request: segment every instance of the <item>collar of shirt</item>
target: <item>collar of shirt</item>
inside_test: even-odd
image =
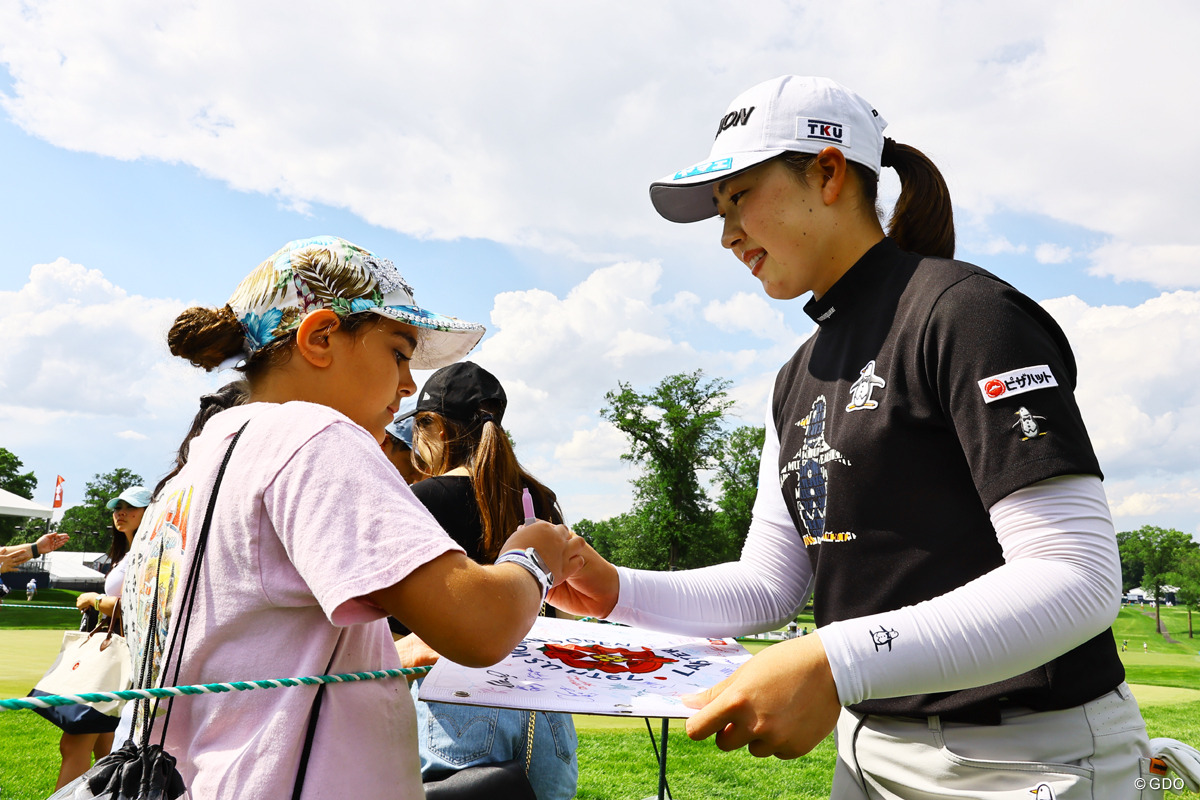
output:
[[[874,278],[880,270],[887,268],[888,262],[900,252],[894,241],[886,237],[869,249],[820,299],[811,298],[805,303],[804,312],[820,326],[830,325],[835,318],[862,301],[870,293]]]

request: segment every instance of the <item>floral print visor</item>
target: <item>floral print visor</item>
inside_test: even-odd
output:
[[[342,316],[366,310],[421,328],[411,367],[422,370],[435,369],[459,361],[478,343],[485,331],[484,326],[431,312],[416,306],[411,288],[391,262],[338,237],[321,236],[289,242],[261,264],[240,283],[228,302],[244,329],[246,357],[295,328],[310,311],[327,308]]]

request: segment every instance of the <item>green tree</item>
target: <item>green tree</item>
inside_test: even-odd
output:
[[[1185,605],[1188,611],[1189,638],[1194,638],[1192,611],[1200,611],[1200,549],[1193,549],[1184,550],[1170,576],[1174,584],[1178,586],[1179,590],[1176,594],[1177,601]]]
[[[633,512],[607,529],[610,535],[622,524],[626,541],[620,547],[643,554],[645,568],[666,569],[684,568],[712,563],[712,510],[698,472],[713,468],[720,452],[723,417],[732,404],[725,393],[730,381],[706,378],[701,370],[668,376],[647,394],[637,393],[628,383],[619,383],[619,391],[606,393],[602,415],[630,439],[630,449],[622,458],[642,466],[643,474],[635,480],[635,502]]]
[[[0,446],[0,488],[31,500],[38,483],[32,471],[22,473],[23,463],[15,454]],[[0,517],[0,545],[16,544],[26,541],[20,538],[25,520],[18,517]],[[44,529],[44,522],[38,521]]]
[[[741,426],[728,433],[720,443],[716,469],[720,494],[716,502],[717,510],[714,521],[717,542],[724,547],[724,553],[713,553],[714,561],[734,560],[739,556],[750,526],[753,507],[757,494],[760,458],[765,438],[765,426]]]
[[[1126,593],[1133,588],[1141,586],[1143,581],[1144,567],[1140,557],[1133,546],[1128,544],[1135,536],[1135,532],[1120,532],[1116,535],[1119,549],[1122,575],[1122,592]]]
[[[611,562],[638,569],[652,569],[661,568],[661,549],[655,536],[647,534],[643,519],[634,511],[594,522],[586,519],[581,520],[573,527],[573,531],[586,538],[599,554]]]
[[[1160,595],[1162,587],[1169,584],[1175,570],[1184,554],[1198,547],[1188,535],[1179,531],[1143,525],[1139,530],[1128,533],[1124,540],[1124,547],[1129,549],[1130,553],[1142,562],[1144,569],[1142,586],[1155,601],[1156,623],[1161,631]]]
[[[111,472],[98,474],[86,484],[85,503],[66,509],[56,531],[71,534],[71,539],[63,549],[77,551],[98,551],[108,548],[109,528],[112,523],[112,513],[106,507],[107,502],[131,486],[143,485],[142,477],[125,468],[117,468]]]

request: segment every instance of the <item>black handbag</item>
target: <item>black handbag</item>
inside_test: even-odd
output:
[[[530,710],[525,758],[506,761],[472,766],[446,774],[431,774],[424,778],[425,797],[429,800],[537,800],[528,777],[528,771],[531,763],[536,713]]]

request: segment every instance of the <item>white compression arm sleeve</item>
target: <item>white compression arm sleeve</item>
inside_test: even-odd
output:
[[[679,572],[660,572],[618,568],[620,579],[619,601],[607,619],[649,629],[698,636],[732,636],[776,628],[789,620],[805,605],[811,588],[812,570],[810,561],[784,503],[778,481],[779,442],[773,420],[768,411],[764,448],[761,456],[757,494],[750,529],[739,561]]]
[[[1111,517],[1100,479],[1094,476],[1073,475],[1046,480],[1014,492],[989,509],[1006,564],[961,587],[931,600],[892,611],[831,624],[819,629],[842,704],[847,705],[871,699],[956,690],[996,682],[1034,668],[1083,643],[1112,624],[1120,605],[1120,563]],[[876,647],[875,631],[888,641],[889,647]]]

